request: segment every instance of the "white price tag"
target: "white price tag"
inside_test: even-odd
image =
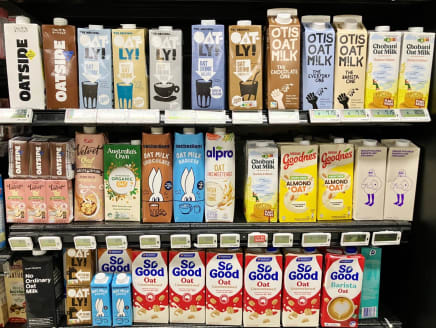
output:
[[[253,232],[247,235],[247,247],[267,247],[268,245],[268,234],[265,233]]]
[[[263,114],[261,110],[257,110],[259,111],[233,111],[232,114],[232,120],[233,124],[262,124],[263,122]]]
[[[368,232],[345,232],[341,234],[341,238],[340,245],[343,246],[366,246],[369,244],[370,238],[370,233]]]
[[[399,113],[397,109],[370,109],[369,111],[371,119],[371,121],[383,122],[392,121],[398,121],[400,118]]]
[[[195,124],[196,122],[196,111],[192,110],[165,110],[164,122],[167,124]]]
[[[96,247],[97,245],[95,236],[76,236],[72,239],[74,240],[75,248],[78,249],[87,250],[91,250],[96,249]]]
[[[8,240],[10,247],[12,251],[31,251],[33,248],[33,242],[31,238],[32,237],[9,237]]]
[[[226,234],[220,234],[220,247],[225,248],[239,248],[240,246],[240,234],[236,233],[230,233]]]
[[[367,109],[342,109],[344,110],[340,110],[341,117],[341,121],[344,122],[369,122],[370,119],[370,115]]]
[[[176,235],[171,235],[170,238],[171,248],[190,248],[191,246],[191,236],[188,234],[174,234]]]
[[[123,250],[127,249],[128,245],[127,237],[125,236],[106,236],[106,245],[108,250]]]
[[[88,123],[95,124],[97,121],[97,110],[95,109],[66,109],[65,113],[64,122],[67,123]]]
[[[291,233],[274,233],[273,236],[273,247],[292,247],[293,245],[293,234]]]
[[[41,250],[48,251],[61,250],[62,248],[62,241],[60,237],[56,236],[45,236],[41,237],[38,237],[38,242]]]
[[[302,239],[301,243],[303,247],[328,247],[330,246],[331,238],[331,233],[303,233],[302,235]]]
[[[159,124],[160,122],[160,111],[155,109],[136,109],[134,110],[128,110],[127,112],[126,123],[135,124]]]
[[[141,235],[139,238],[140,244],[140,248],[143,249],[153,249],[160,248],[161,244],[160,237],[159,235]]]
[[[401,119],[401,121],[406,122],[430,122],[431,118],[428,109],[398,109]]]
[[[340,122],[341,118],[341,116],[339,110],[335,109],[313,109],[309,111],[310,119],[310,121],[314,123],[333,123]]]
[[[195,121],[198,124],[225,124],[227,121],[227,116],[225,111],[223,110],[196,110],[195,113],[196,116]]]
[[[33,113],[32,109],[19,109],[5,108],[1,108],[0,111],[0,124],[4,124],[25,123],[32,123],[33,117]]]
[[[268,113],[269,119],[269,123],[272,124],[291,124],[300,123],[300,117],[299,110],[277,111],[270,110]]]
[[[377,232],[373,232],[372,237],[372,242],[371,242],[373,246],[380,246],[395,245],[399,245],[401,241],[401,235],[402,235],[401,231],[379,231]]]
[[[97,123],[126,123],[127,115],[127,111],[129,110],[121,109],[99,109],[97,112]]]
[[[196,248],[217,248],[217,234],[198,234],[197,237],[197,243],[193,243]]]

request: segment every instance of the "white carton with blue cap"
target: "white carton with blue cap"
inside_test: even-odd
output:
[[[132,277],[130,273],[121,273],[113,275],[112,286],[112,304],[113,326],[132,326],[132,296],[131,289]]]
[[[113,273],[106,273],[100,272],[95,275],[91,283],[92,316],[92,326],[112,326],[111,296],[111,282],[113,277]]]

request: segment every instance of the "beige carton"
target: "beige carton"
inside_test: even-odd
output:
[[[5,263],[3,268],[5,273],[5,280],[6,296],[8,307],[9,323],[26,323],[26,306],[24,290],[23,271],[22,264],[22,260],[16,260],[11,263],[7,262]]]
[[[0,327],[5,327],[8,321],[9,316],[8,315],[8,308],[6,296],[5,282],[4,277],[0,277]]]

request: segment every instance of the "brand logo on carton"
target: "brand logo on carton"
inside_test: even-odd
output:
[[[326,66],[333,66],[333,47],[334,35],[331,33],[310,33],[307,37],[308,44],[307,51],[308,52],[307,59],[307,65]],[[326,78],[329,77],[330,74],[327,74]],[[322,78],[320,82],[323,82],[324,78]]]
[[[15,148],[14,156],[15,160],[15,173],[19,175],[20,174],[22,173],[21,162],[21,157],[23,153],[20,146],[18,145],[16,145]]]
[[[151,38],[151,44],[155,47],[156,51],[155,58],[160,61],[175,61],[177,56],[176,49],[177,47],[178,37],[174,36],[167,36],[160,38],[159,34],[163,34],[158,32],[154,32],[159,35],[155,35]]]
[[[164,277],[165,274],[164,269],[160,264],[159,262],[155,260],[146,259],[143,261],[143,265],[142,267],[140,266],[136,267],[135,271],[134,271],[137,276],[146,276],[144,277],[153,276],[157,276]]]
[[[63,175],[62,174],[63,160],[63,156],[65,155],[62,150],[62,147],[56,147],[56,174],[59,176]]]
[[[303,264],[298,264],[297,266],[297,270],[290,271],[288,276],[290,280],[319,280],[319,275],[318,271],[314,272],[312,270],[312,265],[308,264],[309,265]]]
[[[29,58],[28,44],[26,39],[23,40],[16,40],[17,50],[18,72],[19,90],[19,94],[20,100],[25,101],[31,101],[30,84],[30,71]]]
[[[194,41],[198,44],[198,57],[212,57],[214,52],[216,57],[220,54],[221,50],[220,45],[224,40],[223,33],[220,31],[213,31],[206,34],[201,31],[196,31],[193,36]]]
[[[295,48],[297,48],[297,44],[300,34],[300,28],[297,26],[286,27],[285,26],[281,27],[273,28],[271,32],[272,39],[271,44],[272,51],[271,52],[271,61],[297,61],[297,55],[300,50]]]
[[[172,271],[173,275],[177,277],[178,276],[187,276],[194,277],[192,276],[201,277],[202,273],[201,267],[196,269],[195,270],[196,264],[194,261],[184,260],[186,259],[182,260],[181,261],[180,267],[174,267]]]
[[[100,271],[105,272],[119,273],[124,272],[131,272],[131,262],[129,253],[125,251],[121,250],[106,250],[99,258],[99,263]]]
[[[339,66],[350,67],[363,67],[363,61],[365,57],[365,53],[364,53],[366,42],[366,35],[362,34],[347,33],[339,36]]]
[[[256,56],[257,47],[256,46],[256,42],[260,39],[259,32],[255,31],[242,32],[244,33],[237,32],[233,32],[230,36],[232,43],[236,44],[235,51],[235,56],[246,56],[244,57],[252,56]]]
[[[54,59],[55,63],[54,64],[55,78],[56,100],[60,102],[64,102],[67,100],[66,85],[66,77],[67,71],[66,71],[65,40],[54,40],[54,44],[55,54]]]
[[[283,168],[285,170],[297,163],[302,162],[314,160],[317,158],[317,153],[316,151],[315,153],[313,149],[307,152],[307,153],[303,152],[300,154],[293,156],[294,155],[288,153],[284,154],[282,161],[284,165]]]
[[[359,273],[357,272],[353,273],[353,266],[351,265],[347,265],[343,264],[339,266],[339,270],[331,272],[330,277],[333,280],[351,280],[358,281],[359,279]],[[353,263],[353,260],[343,260],[339,262],[342,263]]]
[[[40,146],[36,146],[35,149],[35,163],[36,171],[37,175],[41,175],[42,173],[42,149]]]
[[[94,36],[90,35],[96,32],[89,31],[82,31],[79,40],[80,44],[84,47],[84,58],[87,59],[96,60],[100,59],[104,60],[106,56],[106,49],[108,42],[108,37],[105,35],[101,35],[99,34]]]
[[[271,159],[262,159],[260,160],[256,159],[252,159],[251,163],[252,165],[252,169],[265,170],[271,170],[275,169],[275,159],[273,158]]]
[[[230,278],[239,279],[240,275],[240,271],[237,269],[234,270],[233,265],[232,263],[228,263],[223,261],[219,261],[218,264],[218,268],[214,269],[211,270],[209,274],[211,278]]]
[[[234,154],[232,150],[223,150],[222,147],[219,146],[215,147],[215,146],[211,149],[213,150],[207,150],[206,154],[208,158],[215,158],[216,162],[217,161],[221,158],[233,158]]]
[[[339,150],[336,154],[332,155],[327,152],[323,153],[321,157],[322,167],[322,168],[326,168],[328,164],[329,165],[336,161],[340,161],[348,159],[350,159],[353,157],[353,153],[350,148],[348,148],[343,152]]]
[[[274,270],[273,271],[273,266],[270,264],[265,264],[261,262],[273,262],[273,258],[269,257],[258,257],[260,258],[256,258],[256,262],[260,262],[256,266],[256,270],[253,270],[248,273],[248,278],[251,280],[258,280],[262,283],[263,280],[273,280],[278,281],[279,279],[279,275],[278,271]]]

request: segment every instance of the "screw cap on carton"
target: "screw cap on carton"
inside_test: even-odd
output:
[[[375,29],[376,32],[389,32],[390,30],[390,26],[386,25],[382,25],[384,26],[376,26]]]
[[[287,14],[293,16],[297,16],[298,14],[298,13],[297,9],[293,8],[273,8],[267,10],[267,16],[277,16],[280,14]]]
[[[101,284],[106,282],[108,278],[105,273],[100,273],[102,272],[95,274],[95,282]]]
[[[310,140],[303,140],[299,141],[299,144],[302,145],[310,145]]]
[[[216,25],[216,20],[212,19],[213,20],[201,20],[201,25]]]
[[[96,127],[94,126],[84,126],[83,128],[83,132],[86,134],[95,134],[96,132]]]
[[[252,24],[251,20],[238,20],[237,23],[238,26],[248,26],[252,25]]]
[[[265,147],[269,146],[269,143],[264,141],[259,141],[261,142],[257,142],[255,143],[256,147]]]
[[[141,140],[131,140],[131,145],[141,145]]]
[[[195,128],[185,127],[187,128],[183,128],[183,133],[186,134],[195,134]]]
[[[122,29],[136,29],[136,24],[121,24]]]
[[[19,24],[29,24],[31,22],[29,17],[23,16],[17,16],[16,19],[16,23]]]
[[[173,27],[171,26],[159,26],[158,30],[159,29],[161,31],[172,31]]]
[[[353,30],[357,29],[358,27],[358,22],[357,22],[354,20],[348,19],[344,21],[343,25],[344,29]]]
[[[377,140],[373,139],[364,139],[363,141],[363,145],[366,146],[376,146],[377,144]]]
[[[87,27],[91,30],[99,30],[103,29],[103,25],[95,25],[91,24]]]
[[[351,246],[347,246],[345,249],[345,253],[349,255],[352,255],[357,254],[357,247]]]
[[[63,26],[68,25],[68,20],[66,18],[56,17],[53,20],[53,24],[56,25]]]
[[[314,247],[305,247],[304,250],[305,253],[314,253],[316,252],[316,248]]]
[[[421,33],[424,32],[424,28],[422,27],[409,27],[408,29],[408,33],[409,32]]]
[[[292,18],[290,13],[279,13],[276,17],[276,22],[282,24],[289,24],[291,22]]]
[[[343,144],[345,142],[344,138],[340,137],[336,137],[335,139],[334,137],[333,143],[336,144]]]
[[[315,30],[324,30],[326,28],[326,24],[325,22],[315,21],[313,22],[312,22],[310,26]]]
[[[398,139],[395,141],[395,145],[398,147],[408,147],[410,144],[410,140],[404,139]]]
[[[215,127],[214,130],[214,134],[221,135],[225,134],[226,132],[226,128],[220,127]]]
[[[151,127],[151,134],[163,134],[163,127]]]
[[[124,273],[121,273],[117,275],[116,282],[118,284],[124,284],[128,282],[129,280],[128,276]]]

